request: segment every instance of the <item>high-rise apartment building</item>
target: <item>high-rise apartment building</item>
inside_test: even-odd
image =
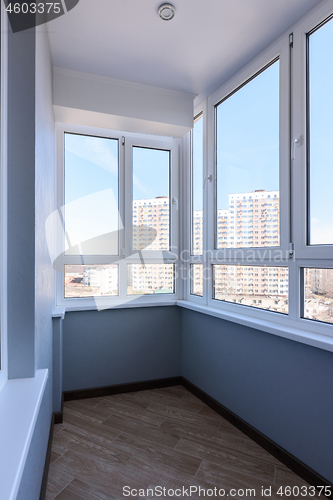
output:
[[[152,199],[133,200],[133,227],[137,229],[133,233],[133,241],[132,243],[133,251],[138,250],[170,250],[169,217],[169,197],[162,196]],[[144,228],[149,227],[156,231],[156,238],[152,240],[151,233],[148,233]]]
[[[217,232],[217,248],[237,248],[260,247],[270,247],[279,246],[279,191],[273,191],[257,190],[253,192],[229,194],[229,209],[222,209],[218,210]]]
[[[234,193],[229,195],[228,209],[220,209],[217,213],[216,243],[218,249],[237,248],[279,247],[279,226],[280,222],[279,207],[279,191],[271,191],[257,190],[253,192],[241,193]],[[284,298],[288,296],[288,270],[284,267],[253,267],[245,264],[243,266],[219,265],[214,267],[215,298],[222,300],[229,296],[280,296]],[[203,218],[202,211],[195,211],[193,225],[194,254],[202,253],[202,236],[203,232],[202,223]],[[194,289],[200,289],[199,283],[202,278],[203,269],[198,266],[193,278],[198,282]]]

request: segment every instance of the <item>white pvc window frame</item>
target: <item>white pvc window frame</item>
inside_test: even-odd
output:
[[[64,204],[64,162],[65,158],[64,139],[66,133],[79,134],[118,140],[119,176],[119,219],[129,236],[131,234],[132,218],[132,151],[135,146],[144,148],[170,150],[170,251],[142,251],[140,256],[138,253],[131,254],[130,239],[125,237],[125,232],[121,230],[118,242],[118,255],[103,256],[83,255],[84,265],[104,265],[113,263],[118,265],[118,295],[98,297],[99,307],[132,307],[152,305],[167,305],[175,303],[180,297],[179,268],[179,140],[168,137],[151,136],[99,128],[57,123],[56,128],[57,152],[57,206],[59,210]],[[174,293],[166,294],[136,296],[127,296],[127,266],[131,264],[142,264],[141,257],[148,264],[161,263],[174,264]],[[56,306],[63,308],[67,311],[73,310],[96,309],[96,301],[94,297],[64,298],[64,272],[57,271],[56,276]],[[57,234],[56,255],[62,253],[65,246],[65,235],[63,231]],[[82,265],[82,257],[65,255],[63,259],[65,264],[77,264]]]
[[[293,61],[292,112],[293,119],[292,124],[291,139],[299,141],[297,147],[295,147],[295,158],[292,162],[293,190],[292,195],[295,202],[293,214],[293,220],[296,257],[300,259],[332,259],[333,253],[333,245],[308,245],[307,238],[307,39],[308,35],[321,24],[325,22],[333,13],[333,2],[331,1],[317,8],[301,22],[297,26],[294,31]]]
[[[208,161],[209,169],[208,176],[212,176],[213,182],[208,184],[209,200],[209,220],[214,219],[214,227],[210,223],[208,236],[209,246],[213,251],[212,258],[217,260],[222,251],[215,248],[215,232],[217,212],[216,201],[216,168],[215,147],[216,107],[224,100],[252,80],[275,61],[279,59],[280,75],[279,73],[280,84],[279,105],[280,103],[279,124],[280,143],[279,152],[279,160],[280,220],[280,247],[225,248],[228,260],[237,261],[240,249],[245,259],[255,253],[255,258],[265,263],[268,250],[278,249],[287,255],[290,241],[289,204],[289,41],[287,37],[283,37],[248,65],[213,94],[208,100],[208,136],[209,140],[208,151]]]
[[[184,204],[183,204],[186,229],[184,232],[184,243],[182,255],[182,264],[184,268],[184,274],[185,280],[184,293],[185,297],[190,298],[192,301],[202,305],[206,303],[207,292],[205,278],[203,281],[203,296],[195,295],[191,293],[191,264],[203,264],[203,273],[207,267],[207,216],[207,192],[209,180],[207,178],[207,99],[194,109],[194,119],[202,115],[203,123],[203,177],[202,181],[203,187],[203,251],[201,255],[192,255],[191,248],[192,229],[193,223],[192,200],[192,133],[186,134],[183,145],[184,149],[185,163],[189,168],[185,169],[183,182],[185,187],[183,194]]]
[[[333,269],[333,245],[311,246],[306,244],[307,233],[306,148],[306,72],[307,68],[306,53],[307,34],[333,14],[333,0],[327,4],[316,8],[276,42],[229,80],[208,98],[203,104],[195,110],[194,116],[203,111],[206,118],[204,125],[204,257],[194,256],[189,259],[185,296],[188,302],[184,306],[233,321],[312,345],[319,345],[332,351],[333,325],[303,318],[302,270],[307,267]],[[278,263],[266,258],[268,252],[278,247],[256,248],[256,259],[253,263],[253,267],[261,265],[288,267],[289,277],[289,314],[286,315],[213,299],[213,264],[251,265],[237,259],[237,249],[227,249],[228,258],[220,260],[215,248],[215,125],[214,121],[215,107],[218,103],[267,66],[278,57],[280,62],[280,249],[286,257]],[[204,297],[191,295],[190,263],[204,263],[208,277],[204,282]],[[187,225],[189,229],[190,202],[190,192],[187,188],[186,199]],[[291,144],[293,138],[299,138],[300,142],[292,155]],[[190,136],[183,142],[190,152]],[[254,250],[253,249],[241,249],[246,259],[246,254]],[[289,46],[291,33],[293,33],[293,49]],[[191,174],[189,165],[187,177],[188,186]],[[289,252],[294,249],[294,256],[289,259]],[[188,229],[187,238],[188,246],[190,242],[190,234]],[[188,166],[191,158],[188,152]],[[211,177],[214,182],[207,182]]]
[[[0,390],[6,382],[8,377],[7,338],[7,100],[8,78],[8,21],[3,1],[0,6],[1,10],[1,110],[0,143],[0,319],[1,351]]]

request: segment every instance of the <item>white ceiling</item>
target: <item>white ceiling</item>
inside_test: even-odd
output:
[[[173,0],[177,16],[171,21],[162,21],[156,12],[163,0],[80,0],[79,4],[67,14],[49,23],[49,29],[53,61],[54,66],[165,88],[198,94],[196,104],[207,96],[227,78],[258,53],[321,0]]]

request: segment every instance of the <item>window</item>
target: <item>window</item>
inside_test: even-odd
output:
[[[176,299],[177,286],[176,280],[178,253],[178,141],[172,138],[152,137],[82,127],[58,125],[58,134],[60,158],[59,173],[59,209],[55,216],[59,230],[58,235],[56,267],[58,271],[57,304],[69,307],[83,306],[105,308],[140,299],[146,301],[145,295],[150,295],[150,300],[161,302],[166,295],[171,295]]]
[[[305,318],[333,324],[333,269],[317,268],[305,268],[302,270],[303,274],[303,281],[304,285],[303,292],[303,307],[302,316]]]
[[[64,298],[77,298],[103,296],[118,296],[118,265],[92,265],[88,266],[78,265],[65,265],[64,284]]]
[[[216,301],[236,302],[240,304],[259,308],[274,312],[278,312],[288,314],[288,268],[284,267],[260,267],[260,273],[261,280],[260,289],[258,284],[253,285],[253,281],[246,278],[253,271],[253,267],[247,266],[242,266],[236,269],[236,267],[231,265],[213,265],[213,296]],[[271,271],[275,271],[277,275],[284,276],[279,284],[275,285],[268,277]]]
[[[98,137],[79,134],[65,133],[64,138],[64,213],[66,237],[66,255],[118,255],[119,203],[118,189],[119,177],[118,139]]]
[[[288,315],[289,282],[288,277],[289,258],[287,251],[287,242],[289,235],[288,204],[280,202],[288,200],[288,170],[285,165],[287,154],[280,146],[288,142],[287,97],[281,94],[280,86],[282,78],[288,78],[288,70],[286,66],[286,47],[283,43],[271,58],[267,55],[265,64],[252,67],[210,98],[209,104],[212,114],[215,149],[214,196],[207,193],[209,206],[213,205],[214,225],[209,220],[210,243],[207,267],[211,267],[211,296],[207,296],[207,304],[216,307],[225,307],[222,303],[242,305]],[[273,270],[284,279],[278,286],[270,275]],[[239,264],[239,268],[234,265],[235,259]]]
[[[174,264],[160,264],[154,265],[150,264],[146,265],[136,264],[130,264],[128,267],[128,285],[127,294],[132,295],[171,294],[174,292]]]
[[[203,264],[191,264],[190,268],[191,272],[190,278],[191,280],[191,294],[194,295],[202,297],[203,295]]]
[[[273,227],[273,218],[270,208],[269,200],[273,195],[279,200],[279,63],[278,59],[271,64],[252,79],[224,99],[215,107],[216,119],[216,228],[217,234],[222,226],[222,219],[226,218],[225,227],[230,226],[230,217],[232,202],[237,202],[237,222],[234,228],[230,229],[226,240],[216,240],[216,248],[240,248],[256,246],[279,246],[279,233],[273,241],[267,236],[266,231]],[[265,234],[264,238],[251,243],[243,231],[241,236],[235,240],[235,236],[242,233],[236,229],[252,229],[256,217],[249,213],[247,209],[250,200],[260,203],[261,211],[259,222],[259,229],[266,229],[260,233]]]
[[[170,151],[156,149],[137,147],[133,147],[133,240],[133,250],[170,250]]]
[[[333,30],[333,8],[325,5],[298,24],[293,34],[280,39],[208,98],[205,108],[206,120],[202,120],[203,149],[207,157],[207,163],[203,161],[203,224],[205,228],[202,257],[189,259],[188,269],[191,283],[187,296],[194,309],[208,306],[207,312],[272,332],[282,331],[293,339],[293,329],[298,329],[300,339],[312,345],[329,345],[327,338],[333,336],[333,205],[330,189],[333,181],[331,138],[333,134],[333,101],[331,89],[333,82],[332,60]],[[190,176],[193,184],[196,165],[192,160]],[[195,132],[192,136],[192,150],[195,150]]]

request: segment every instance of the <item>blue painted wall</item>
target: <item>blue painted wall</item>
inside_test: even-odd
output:
[[[333,357],[332,353],[206,315],[183,309],[182,314],[182,375],[190,381],[327,479],[333,482],[333,434],[332,430],[333,400]]]
[[[34,307],[35,291],[35,37],[34,29],[22,32],[8,35],[8,185],[8,313],[8,379],[33,377],[35,372],[35,346],[34,331],[35,311]]]
[[[65,391],[141,381],[179,376],[181,371],[181,310],[177,307],[151,307],[149,308],[140,308],[98,311],[83,311],[66,313],[63,325],[63,390]]]
[[[63,386],[63,322],[62,318],[53,318],[53,371],[52,375],[53,381],[53,412],[60,412],[61,409]]]

